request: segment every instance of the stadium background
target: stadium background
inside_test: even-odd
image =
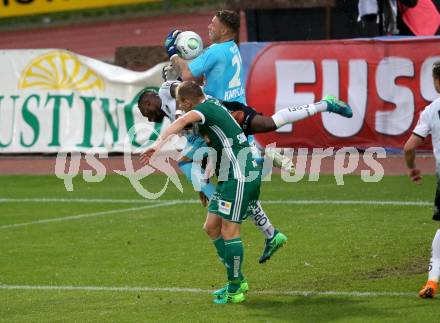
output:
[[[298,217],[295,221],[304,233],[295,232],[295,223],[286,225],[291,231],[305,239],[311,234],[319,235],[314,225],[324,223],[328,226],[351,226],[350,221],[340,220],[339,214],[352,215],[351,221],[362,223],[363,219],[369,212],[363,204],[354,204],[353,208],[343,207],[344,202],[365,199],[372,202],[384,198],[389,207],[371,206],[380,220],[363,224],[367,235],[365,239],[372,237],[371,244],[365,246],[365,254],[378,253],[375,249],[385,250],[405,232],[407,240],[400,246],[391,246],[389,254],[402,252],[401,259],[394,254],[364,265],[372,281],[372,290],[365,284],[341,280],[341,285],[323,283],[327,289],[320,290],[328,270],[334,270],[335,279],[343,277],[348,270],[345,265],[338,269],[338,264],[353,264],[360,255],[350,249],[338,251],[334,263],[328,255],[316,254],[316,260],[322,257],[333,265],[316,272],[318,278],[311,283],[305,278],[310,268],[307,261],[303,261],[305,267],[295,267],[293,260],[273,269],[283,272],[294,267],[298,274],[292,279],[302,283],[287,283],[291,293],[285,292],[286,299],[269,299],[270,306],[260,315],[268,321],[291,321],[298,314],[298,321],[327,321],[355,321],[400,320],[406,317],[416,320],[408,312],[423,313],[430,319],[429,307],[412,299],[407,302],[408,293],[417,289],[410,283],[425,279],[426,272],[423,268],[427,262],[431,230],[423,241],[417,239],[426,233],[421,230],[410,231],[408,227],[426,225],[430,215],[429,201],[433,199],[434,177],[435,166],[429,143],[425,145],[417,164],[427,176],[426,183],[420,191],[403,187],[408,185],[404,163],[399,145],[405,141],[416,121],[420,112],[432,96],[432,89],[426,87],[423,93],[420,75],[425,58],[440,57],[440,39],[436,36],[425,38],[370,38],[359,41],[350,39],[369,36],[382,36],[369,29],[365,31],[357,20],[357,1],[330,0],[298,1],[227,1],[223,3],[216,1],[132,1],[134,4],[111,2],[112,6],[93,5],[94,1],[77,1],[83,5],[76,8],[63,8],[62,1],[30,1],[26,3],[12,0],[1,2],[0,25],[0,48],[4,64],[13,65],[14,57],[7,57],[10,50],[20,49],[20,53],[32,52],[37,49],[61,49],[139,73],[150,70],[167,59],[162,44],[165,36],[172,27],[198,32],[207,45],[207,26],[215,10],[219,8],[232,8],[240,11],[242,20],[240,39],[242,53],[248,76],[248,101],[268,116],[275,111],[276,92],[274,75],[268,77],[264,66],[252,69],[257,60],[264,61],[263,53],[278,45],[284,46],[277,55],[293,55],[284,59],[312,59],[316,64],[317,83],[308,80],[302,84],[292,85],[300,93],[314,93],[313,100],[321,94],[324,75],[322,71],[322,60],[326,58],[341,59],[340,92],[342,98],[347,99],[349,83],[349,59],[368,60],[368,96],[378,97],[375,89],[371,90],[372,84],[376,85],[376,68],[383,57],[400,55],[412,63],[412,72],[408,75],[391,80],[410,90],[414,98],[414,109],[411,115],[412,121],[406,130],[387,139],[374,133],[376,111],[394,111],[395,105],[380,98],[366,108],[365,119],[361,127],[368,134],[355,140],[334,136],[324,128],[321,117],[314,117],[312,122],[295,125],[292,133],[279,133],[274,136],[259,136],[260,142],[266,143],[276,140],[283,146],[317,148],[355,146],[361,151],[370,146],[381,146],[387,149],[388,157],[380,161],[385,170],[384,184],[365,188],[366,183],[357,181],[361,170],[368,168],[362,163],[354,170],[344,191],[336,189],[331,175],[334,171],[334,156],[323,158],[319,187],[301,183],[296,189],[306,193],[287,190],[283,193],[276,188],[291,183],[267,183],[266,200],[285,199],[290,204],[295,197],[306,200],[320,197],[316,200],[328,199],[334,202],[323,201],[322,205],[329,208],[342,201],[338,207],[330,211],[327,221],[319,217],[308,220],[309,213],[322,215],[318,207],[304,208],[305,218]],[[64,252],[74,252],[64,239],[76,239],[74,235],[25,226],[27,222],[41,221],[40,216],[57,219],[57,215],[66,216],[107,212],[103,207],[107,199],[125,199],[122,204],[138,197],[127,182],[111,177],[99,184],[80,182],[79,177],[75,179],[76,194],[70,196],[65,190],[61,180],[54,177],[55,157],[54,151],[25,151],[11,152],[2,147],[0,151],[1,196],[0,209],[4,219],[0,225],[0,229],[5,231],[11,226],[23,224],[30,236],[24,237],[19,231],[3,235],[3,248],[0,253],[0,267],[4,268],[0,281],[0,295],[4,294],[6,300],[0,310],[0,321],[71,321],[82,320],[89,315],[90,322],[106,319],[116,321],[131,321],[130,316],[124,317],[124,302],[131,303],[131,298],[117,304],[118,315],[106,308],[104,312],[89,307],[64,291],[58,291],[60,298],[44,293],[45,301],[36,307],[28,306],[42,296],[37,292],[23,296],[20,286],[65,285],[62,280],[73,273],[66,269],[63,275]],[[59,266],[61,279],[32,270],[32,256],[38,264],[42,263],[38,253],[33,253],[32,245],[41,246],[47,245],[58,250],[52,243],[44,241],[53,234],[53,243],[59,246],[59,254],[53,256],[54,266],[41,267],[49,271]],[[130,280],[119,279],[106,268],[109,279],[96,278],[97,271],[67,280],[69,286],[86,285],[93,286],[103,282],[108,286],[130,286]],[[181,199],[189,203],[171,207],[170,212],[177,215],[182,209],[190,215],[196,206],[190,186],[185,186],[186,193],[183,197],[174,191],[165,196],[173,201]],[[150,320],[163,319],[168,300],[173,303],[174,297],[159,289],[160,301],[144,301],[143,306],[156,308]],[[125,168],[121,153],[111,153],[108,158],[100,158],[108,173]],[[191,319],[184,309],[192,300],[185,298],[183,302],[172,308],[169,318],[186,321]],[[4,112],[9,102],[5,93],[0,93],[0,143],[5,141],[5,123]],[[346,234],[346,243],[356,244],[356,236],[363,235],[351,227],[345,231],[333,228],[334,236]],[[364,315],[358,314],[363,310],[349,304],[357,302],[371,292],[378,297],[364,308]],[[361,53],[345,53],[339,46],[357,46],[364,42],[373,48]],[[315,291],[322,292],[312,305],[303,305],[309,300],[306,292],[301,294],[311,284]],[[348,290],[347,299],[339,303],[325,295],[326,290],[341,292],[335,296],[337,300]],[[103,203],[95,209],[82,204],[87,197]],[[136,289],[137,299],[148,299],[153,291]],[[283,277],[273,276],[276,283],[272,290],[281,290],[285,282]],[[291,210],[280,206],[272,206],[271,212],[287,214]],[[191,230],[202,221],[200,217],[181,227]],[[82,158],[79,174],[86,170],[95,170]],[[291,309],[290,297],[295,297],[295,305],[305,309],[297,313]],[[65,305],[72,299],[76,307],[83,309],[83,313],[72,314],[75,309]],[[78,264],[80,272],[88,266],[87,262],[65,261],[71,265]],[[392,276],[393,272],[410,281],[401,285]],[[261,305],[270,297],[262,293],[257,296],[257,305]],[[72,230],[92,237],[95,232],[88,232],[79,226]],[[322,315],[308,316],[309,311],[324,307]],[[134,278],[135,286],[148,286],[150,280],[144,281]],[[423,208],[424,219],[414,220],[415,213],[420,211],[420,204]],[[302,262],[311,251],[305,248],[298,254]],[[111,295],[100,302],[97,307],[120,297]],[[93,298],[86,289],[78,297],[82,299]],[[180,281],[182,276],[190,279],[176,270],[171,276]],[[202,313],[208,310],[204,305],[196,304],[194,308]],[[136,314],[137,308],[130,305],[133,320],[140,319]],[[61,212],[62,199],[73,200]],[[100,257],[99,249],[103,245],[97,245],[93,257]],[[300,97],[293,97],[294,104],[303,104]],[[49,252],[43,260],[50,264],[52,256]],[[188,282],[169,286],[192,287]],[[280,216],[276,222],[290,221],[290,218]],[[47,304],[57,301],[60,311]],[[395,45],[400,47],[397,55],[391,54]],[[415,265],[411,257],[421,251]],[[262,98],[258,94],[265,87],[269,88]],[[118,257],[124,257],[124,249],[117,251]],[[262,291],[271,286],[261,285],[256,288]],[[61,7],[54,9],[46,7],[59,3]],[[280,307],[288,314],[283,316],[278,314]],[[326,237],[336,244],[342,242],[334,238]],[[119,268],[113,263],[107,262],[105,266]],[[410,204],[405,210],[398,208],[403,208],[405,200]],[[196,316],[194,321],[203,321],[203,316]],[[219,317],[228,320],[224,315],[216,310]],[[163,225],[167,228],[173,225],[164,221]],[[115,224],[108,224],[107,230],[113,229]],[[237,312],[240,321],[247,319]],[[319,242],[313,236],[311,240],[319,246]],[[249,321],[258,321],[260,317],[252,317]],[[3,70],[3,83],[8,83]],[[388,226],[394,226],[394,230],[384,230]],[[389,293],[397,292],[397,300]],[[350,277],[356,277],[360,272],[354,272]],[[153,259],[159,259],[161,255],[155,254]],[[292,252],[288,254],[293,259],[296,255]],[[399,264],[406,268],[400,272]],[[18,262],[15,257],[26,259]],[[149,235],[154,235],[154,231],[147,231]],[[381,244],[381,238],[389,243]],[[179,250],[180,243],[173,246]],[[120,234],[131,234],[129,230]],[[118,227],[126,224],[117,222]],[[141,251],[136,257],[143,257]],[[311,99],[310,95],[301,99]],[[377,312],[371,308],[381,308]],[[23,71],[17,70],[17,76]],[[19,131],[13,134],[19,137]],[[158,214],[164,214],[163,208]],[[35,311],[41,311],[40,317]],[[311,49],[303,51],[306,46]],[[55,199],[51,205],[50,198]],[[207,248],[206,253],[213,251]],[[141,269],[137,274],[142,275]]]
[[[295,129],[257,136],[262,145],[275,142],[282,147],[334,147],[353,146],[363,149],[374,145],[394,149],[398,152],[416,121],[421,110],[435,95],[432,88],[424,89],[429,95],[423,95],[422,80],[420,74],[425,58],[432,59],[440,55],[436,49],[436,39],[422,43],[423,47],[432,46],[423,53],[413,56],[414,39],[405,40],[410,44],[399,47],[396,54],[392,54],[394,44],[379,39],[368,49],[359,43],[353,43],[350,53],[346,53],[349,43],[326,43],[319,39],[345,39],[364,36],[366,32],[357,20],[357,1],[315,1],[276,3],[271,5],[264,1],[253,3],[243,2],[222,4],[241,11],[242,23],[240,38],[246,76],[250,73],[261,74],[252,77],[247,83],[249,103],[268,116],[287,104],[300,105],[310,101],[317,101],[323,93],[324,74],[319,65],[334,56],[340,69],[336,76],[340,81],[340,88],[326,89],[344,99],[365,96],[360,89],[355,89],[350,95],[347,90],[350,85],[346,64],[361,57],[368,65],[368,76],[349,74],[355,84],[367,76],[368,100],[364,108],[362,120],[356,120],[354,129],[343,130],[342,135],[336,130],[345,128],[340,124],[345,120],[315,117],[298,124]],[[161,44],[165,33],[178,21],[179,28],[197,31],[207,44],[206,27],[213,9],[220,6],[215,2],[201,1],[192,3],[191,14],[185,13],[185,2],[135,1],[144,3],[98,9],[66,11],[64,1],[50,3],[34,1],[26,5],[12,2],[4,8],[0,45],[4,49],[30,49],[59,48],[137,71],[145,71],[167,60]],[[276,88],[272,68],[264,67],[264,59],[271,61],[279,59],[266,51],[272,40],[309,40],[307,54],[303,56],[302,43],[292,43],[291,48],[281,46],[278,52],[291,52],[294,60],[310,58],[317,75],[315,80],[301,79],[295,80],[287,79],[282,81],[299,89],[298,93],[280,95]],[[400,55],[414,64],[412,75],[398,75],[384,83],[395,83],[407,86],[413,94],[402,98],[416,101],[409,107],[395,108],[396,98],[380,98],[377,93],[382,85],[380,80],[372,80],[381,59]],[[55,150],[46,148],[33,149],[12,149],[2,146],[3,160],[2,172],[8,173],[14,158],[6,154],[28,152],[47,153]],[[401,119],[382,117],[382,129],[376,129],[378,113],[386,114],[394,109],[401,114]],[[386,125],[392,121],[398,124],[406,123],[405,129],[382,135],[393,126]],[[49,173],[53,166],[52,158],[45,158]],[[396,92],[390,97],[403,95],[397,87],[388,89]],[[4,123],[2,136],[4,140],[9,136]],[[61,10],[50,15],[38,11]],[[84,9],[84,2],[77,2],[77,9]],[[276,18],[276,23],[266,24],[271,17]],[[15,132],[19,133],[20,126],[14,125]],[[31,168],[44,163],[31,163]],[[353,102],[349,103],[359,106],[363,102]],[[261,42],[247,42],[248,38]],[[431,144],[427,143],[424,148],[429,149]],[[3,123],[7,119],[4,111]],[[429,72],[428,77],[426,82],[430,83]],[[54,5],[61,7],[53,10]],[[94,6],[92,1],[87,6]],[[410,76],[406,80],[402,76]],[[428,171],[432,173],[433,166]],[[381,53],[376,55],[378,49]]]

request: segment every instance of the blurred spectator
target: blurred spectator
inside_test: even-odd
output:
[[[359,0],[358,5],[358,10],[359,14],[358,19],[362,25],[362,35],[368,37],[383,35],[433,35],[439,32],[440,18],[438,7],[440,7],[440,0],[410,0]]]
[[[401,0],[398,6],[399,13],[398,18],[398,27],[401,35],[431,36],[432,35],[438,34],[440,23],[440,14],[437,8],[434,4],[432,0],[417,0],[415,6],[407,6]]]
[[[362,36],[369,37],[373,37],[381,35],[379,20],[379,5],[377,0],[359,0],[358,5],[358,11],[359,15],[357,20],[360,21],[362,25]]]

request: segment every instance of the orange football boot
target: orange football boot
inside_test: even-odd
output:
[[[426,284],[419,292],[419,296],[422,298],[433,298],[437,291],[438,287],[438,283],[431,280],[428,280]]]

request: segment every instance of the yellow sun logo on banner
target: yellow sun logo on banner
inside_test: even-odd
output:
[[[65,90],[69,89],[81,91],[96,89],[104,90],[105,86],[104,81],[92,70],[80,62],[76,56],[64,51],[59,50],[55,50],[36,58],[29,63],[22,73],[19,83],[19,89],[33,88],[36,87],[41,89],[52,90]]]

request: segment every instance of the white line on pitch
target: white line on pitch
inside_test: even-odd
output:
[[[162,203],[152,204],[146,206],[130,208],[98,212],[82,214],[71,216],[52,218],[42,220],[38,220],[24,223],[12,224],[0,226],[0,229],[3,229],[19,227],[38,224],[43,224],[53,222],[59,222],[72,220],[76,220],[89,217],[101,216],[114,214],[128,212],[137,211],[154,208],[173,205],[178,203],[171,201],[163,201]]]
[[[208,293],[213,292],[210,290],[201,289],[195,288],[165,287],[166,288],[154,287],[116,287],[80,286],[60,286],[28,285],[0,285],[0,289],[7,290],[46,290],[69,291],[93,291],[116,292],[171,292],[194,293]],[[286,291],[265,290],[261,291],[254,291],[250,294],[293,296],[339,296],[362,297],[416,297],[417,293],[415,292],[372,292],[350,291]]]
[[[269,201],[261,200],[262,204],[330,204],[361,205],[380,205],[403,206],[428,206],[433,205],[433,202],[421,201],[395,201],[389,200],[391,201],[383,200],[288,200],[284,201],[282,200],[267,200]]]
[[[50,202],[55,203],[119,203],[123,204],[144,203],[155,203],[164,201],[165,202],[172,200],[165,200],[167,201],[162,200],[134,199],[112,199],[90,198],[0,198],[0,203],[50,203]]]
[[[178,204],[196,204],[200,203],[199,200],[194,199],[188,200],[164,200],[156,199],[158,200],[136,199],[97,199],[93,198],[89,199],[85,198],[68,199],[62,198],[0,198],[0,203],[46,203],[50,202],[55,203],[112,203],[131,204],[140,203],[142,204],[147,203],[172,202]],[[362,205],[379,205],[402,206],[431,206],[434,202],[422,201],[407,201],[385,200],[262,200],[263,204],[327,204]]]

